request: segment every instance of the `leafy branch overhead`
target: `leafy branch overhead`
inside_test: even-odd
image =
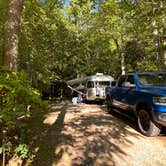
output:
[[[156,1],[151,2],[137,1],[121,1],[109,0],[105,1],[91,0],[86,1],[76,0],[71,0],[69,6],[63,5],[63,1],[55,1],[51,0],[47,1],[35,1],[25,0],[22,13],[21,26],[21,32],[19,37],[18,70],[25,70],[28,74],[33,86],[38,87],[38,80],[41,80],[46,83],[52,80],[67,80],[71,78],[102,72],[116,76],[120,74],[123,64],[126,71],[143,70],[164,70],[165,68],[164,62],[165,48],[164,44],[165,36],[165,1]],[[1,33],[3,30],[3,24],[5,20],[5,11],[4,9],[0,21]],[[3,40],[1,39],[0,44],[3,49]],[[5,0],[3,4],[5,10],[5,2]],[[3,52],[1,48],[1,58]],[[140,62],[140,59],[144,59],[145,60]],[[122,57],[124,62],[122,64]]]

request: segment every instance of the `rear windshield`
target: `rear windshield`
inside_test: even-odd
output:
[[[152,86],[166,86],[166,73],[149,73],[151,74],[147,73],[149,74],[138,74],[139,80],[141,84]]]

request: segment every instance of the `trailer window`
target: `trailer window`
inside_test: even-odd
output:
[[[110,85],[110,81],[97,81],[96,84],[97,87],[102,87],[109,86]]]
[[[94,88],[94,82],[92,81],[88,81],[87,86],[87,88]]]
[[[102,81],[104,82],[99,82],[99,85],[104,86],[109,86],[110,84],[110,82],[108,81]]]

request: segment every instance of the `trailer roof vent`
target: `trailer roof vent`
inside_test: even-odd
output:
[[[103,75],[103,73],[96,73],[97,76],[99,76]]]

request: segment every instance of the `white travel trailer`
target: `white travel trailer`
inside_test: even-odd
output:
[[[84,100],[91,101],[101,101],[105,100],[105,89],[106,87],[111,85],[111,82],[115,79],[111,76],[102,74],[103,73],[96,73],[96,75],[89,76],[81,78],[79,78],[67,81],[68,87],[73,90],[73,93],[76,94],[82,94]]]

